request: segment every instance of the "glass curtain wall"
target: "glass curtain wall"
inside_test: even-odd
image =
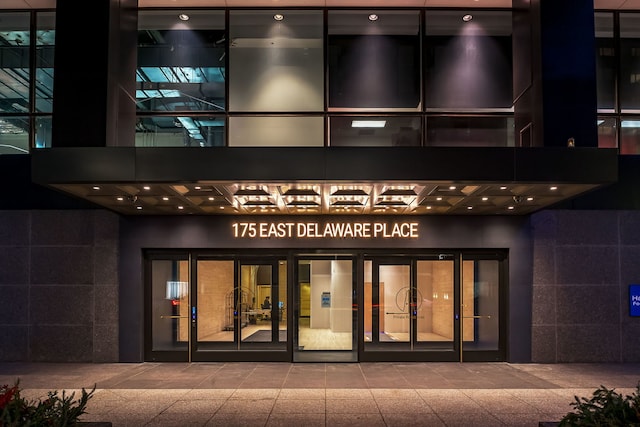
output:
[[[136,146],[153,147],[173,146],[184,147],[212,147],[225,145],[226,72],[226,58],[225,12],[210,10],[189,10],[188,16],[178,15],[175,11],[141,10],[138,17],[138,62],[136,74],[136,102],[138,114],[136,129]]]
[[[620,62],[621,66],[619,90],[621,119],[620,124],[620,135],[619,148],[620,154],[640,154],[640,13],[620,13]]]

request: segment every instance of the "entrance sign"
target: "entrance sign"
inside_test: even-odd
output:
[[[414,239],[419,237],[417,222],[335,222],[331,221],[323,222],[284,222],[236,222],[232,224],[233,238],[360,238],[364,239],[375,238],[391,238]]]
[[[629,286],[630,310],[630,316],[636,317],[640,317],[640,284],[633,284]]]

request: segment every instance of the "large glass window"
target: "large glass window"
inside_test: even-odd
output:
[[[230,33],[229,58],[229,110],[240,112],[295,112],[324,111],[324,78],[323,11],[301,11],[289,10],[281,13],[270,11],[231,11],[229,17]]]
[[[330,130],[330,145],[335,146],[421,146],[422,132],[421,118],[414,116],[335,116],[330,118],[329,126]]]
[[[286,116],[230,116],[229,121],[229,146],[324,146],[324,117]]]
[[[53,111],[52,105],[53,101],[54,58],[55,36],[55,14],[51,12],[37,14],[36,44],[35,45],[36,52],[35,107],[35,111],[49,113]]]
[[[427,146],[483,146],[502,147],[513,146],[515,141],[514,132],[514,121],[512,116],[462,116],[441,115],[437,116],[428,116],[426,125],[427,129]]]
[[[425,81],[426,89],[425,102],[427,109],[447,109],[451,110],[470,109],[508,109],[512,107],[512,23],[511,12],[495,11],[477,11],[463,19],[463,13],[460,9],[450,11],[427,11],[425,15],[426,36]]]
[[[622,13],[620,16],[620,44],[621,48],[620,57],[621,64],[620,97],[620,105],[622,112],[637,112],[640,108],[640,14],[628,13]]]
[[[596,57],[597,97],[597,107],[599,112],[615,112],[615,106],[616,57],[615,53],[614,30],[613,13],[595,13],[595,35]]]
[[[226,44],[224,11],[194,10],[187,11],[188,19],[182,21],[175,11],[144,10],[139,12],[138,29],[138,61],[136,75],[136,103],[138,112],[149,114],[138,118],[136,130],[136,146],[175,146],[198,147],[223,146],[225,142],[225,116],[212,116],[211,112],[224,112],[226,105]]]
[[[640,154],[640,117],[630,117],[622,119],[621,123],[620,148],[620,154]]]
[[[30,14],[26,12],[6,12],[0,14],[0,150],[0,154],[20,154],[29,152],[29,116],[23,116],[31,111],[31,107],[29,95],[30,69]]]
[[[335,10],[328,13],[328,32],[329,104],[330,110],[336,111],[342,109],[384,109],[421,110],[420,48],[420,24],[418,11],[371,11],[363,10],[351,11]]]
[[[147,147],[216,147],[225,145],[225,116],[138,116],[136,131],[136,146]]]

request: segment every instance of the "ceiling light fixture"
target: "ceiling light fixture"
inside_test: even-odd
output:
[[[189,15],[185,14],[182,14],[178,15],[179,19],[183,21],[188,21],[190,19]]]
[[[274,18],[274,20],[278,21],[282,21],[284,18],[285,17],[281,14],[275,14],[273,18]]]
[[[472,15],[468,14],[467,14],[463,16],[462,19],[464,22],[468,22],[472,21],[473,17]]]
[[[372,21],[377,21],[379,18],[380,17],[376,14],[370,14],[368,17],[369,20]]]
[[[384,120],[352,120],[351,128],[384,128],[386,125],[386,121]]]

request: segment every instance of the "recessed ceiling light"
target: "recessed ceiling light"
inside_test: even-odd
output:
[[[372,21],[377,21],[379,18],[380,17],[376,14],[370,14],[368,17],[369,20]]]
[[[281,14],[275,14],[274,16],[274,20],[278,21],[282,21],[284,18],[285,17]]]
[[[514,206],[509,206],[508,208],[509,210],[513,210],[514,208]]]
[[[455,190],[456,188],[456,186],[451,186],[450,185],[449,190]]]
[[[352,120],[351,128],[384,128],[386,125],[386,121],[384,120]]]
[[[100,190],[100,187],[98,186],[93,186],[93,188],[92,186],[93,190]]]
[[[527,201],[532,201],[535,199],[532,197],[527,197]]]
[[[146,190],[150,190],[150,186],[144,186],[143,189]]]
[[[168,201],[169,199],[169,198],[165,196],[165,197],[162,198],[163,201]]]
[[[482,197],[482,201],[488,201],[488,197]]]
[[[508,188],[506,186],[502,186],[501,185],[500,190],[505,190]]]
[[[558,187],[556,186],[552,186],[551,185],[550,190],[554,191],[557,190]]]
[[[437,197],[436,199],[437,201],[441,201],[442,199],[442,197]]]
[[[136,206],[137,211],[138,210],[142,210],[142,206]]]
[[[123,201],[124,199],[124,197],[117,197],[118,202],[119,201]]]
[[[468,206],[467,208],[468,210],[472,210],[474,208],[472,206]]]
[[[176,207],[180,210],[185,209],[183,208],[185,207],[181,206]]]
[[[473,16],[469,14],[467,14],[463,16],[462,19],[465,22],[470,22],[473,18]]]
[[[178,15],[179,19],[183,21],[188,21],[190,19],[189,15],[185,14],[182,14]]]

